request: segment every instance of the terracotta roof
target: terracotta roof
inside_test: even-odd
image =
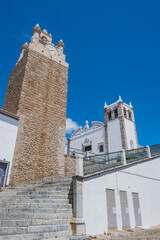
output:
[[[1,113],[9,117],[13,118],[17,120],[19,120],[19,117],[16,115],[5,110],[1,109],[0,108],[0,113]]]

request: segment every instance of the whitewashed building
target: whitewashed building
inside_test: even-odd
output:
[[[4,185],[9,183],[9,176],[11,172],[12,163],[15,146],[17,134],[18,126],[18,117],[3,110],[0,110],[0,186],[4,186]]]
[[[71,137],[68,141],[68,150],[72,149],[76,149],[84,151],[84,152],[89,151],[93,153],[98,154],[114,152],[119,151],[123,149],[127,150],[137,148],[138,144],[136,128],[133,108],[131,104],[127,104],[122,101],[121,97],[119,97],[118,101],[112,104],[108,105],[105,102],[104,111],[104,123],[96,121],[93,121],[90,128],[87,120],[84,129],[81,127],[74,131]]]

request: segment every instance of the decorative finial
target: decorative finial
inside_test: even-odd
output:
[[[41,33],[41,29],[38,23],[33,29],[32,31],[34,35],[35,32],[38,32],[40,34]]]
[[[24,50],[28,48],[28,44],[27,41],[24,45],[23,43],[21,50]]]
[[[118,101],[118,102],[122,102],[122,99],[120,95]]]
[[[87,119],[85,123],[86,125],[85,126],[85,130],[86,128],[89,129],[89,123]]]
[[[45,29],[44,28],[43,33],[48,34],[47,30]]]
[[[107,103],[105,102],[104,108],[108,107],[107,106]]]
[[[129,106],[133,108],[132,104],[131,103],[130,101]]]
[[[64,44],[62,40],[62,39],[58,42],[57,46],[60,47],[62,47],[64,50]]]

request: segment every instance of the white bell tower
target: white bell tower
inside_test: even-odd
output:
[[[123,102],[120,96],[119,97],[118,101],[114,103],[107,106],[105,102],[104,111],[105,132],[105,142],[106,152],[112,152],[119,151],[122,149],[126,149],[124,150],[138,148],[138,142],[136,129],[134,115],[134,111],[132,106],[131,103],[129,105]]]

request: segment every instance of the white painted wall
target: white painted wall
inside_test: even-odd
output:
[[[13,157],[15,146],[16,139],[18,127],[18,120],[12,118],[5,115],[1,113],[0,114],[0,158],[1,160],[5,159],[10,162],[9,175],[11,170]],[[9,182],[9,179],[8,180]]]
[[[134,144],[134,148],[138,148],[136,141],[136,138],[134,128],[134,122],[131,121],[125,118],[125,122],[126,132],[127,141],[128,149],[131,149],[130,142],[130,140],[132,140]]]
[[[92,142],[92,152],[95,153],[99,153],[99,143],[102,143],[103,141],[104,151],[105,153],[105,137],[104,126],[101,127],[96,129],[90,130],[91,129],[87,129],[79,136],[77,136],[71,139],[70,147],[73,148],[79,149],[82,150],[82,144],[84,144],[85,139],[88,138],[90,142],[91,140]]]
[[[147,227],[160,224],[160,176],[159,172],[160,166],[160,157],[145,162],[134,165],[118,171],[101,176],[93,177],[89,179],[84,180],[83,187],[83,217],[85,220],[86,226],[86,230],[87,234],[101,234],[108,230],[107,215],[106,192],[106,188],[115,190],[116,208],[118,229],[121,230],[122,226],[119,190],[127,191],[129,214],[131,227],[135,228],[135,223],[132,198],[132,192],[136,192],[139,193],[139,198],[141,211],[142,223],[143,227]],[[124,173],[126,172],[131,174]]]
[[[120,123],[118,118],[108,122],[108,142],[109,152],[114,152],[123,150],[122,149],[121,137],[120,128]]]

